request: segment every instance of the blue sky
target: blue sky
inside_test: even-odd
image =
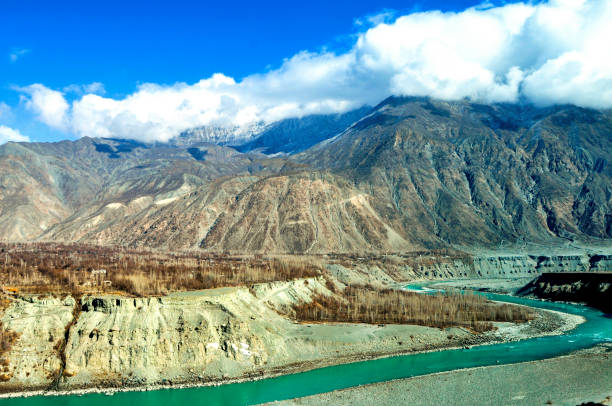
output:
[[[155,105],[155,95],[125,113],[127,103],[107,109],[107,103],[143,96],[142,85],[148,83],[170,86],[174,96],[181,83],[191,86],[218,73],[237,82],[236,86],[221,79],[223,93],[214,106],[201,98],[181,100],[181,105],[197,103],[203,124],[225,122],[230,111],[240,124],[252,118],[269,119],[311,112],[341,111],[363,102],[376,102],[346,90],[356,86],[348,86],[331,95],[323,85],[304,87],[298,82],[295,87],[305,94],[314,94],[305,99],[281,100],[270,88],[272,79],[286,83],[288,92],[293,88],[298,72],[307,77],[305,65],[314,71],[346,63],[342,76],[324,77],[328,84],[356,80],[355,74],[348,80],[346,71],[362,73],[362,66],[347,59],[360,58],[371,49],[369,36],[377,40],[375,29],[384,21],[393,24],[398,17],[411,16],[398,33],[428,36],[426,27],[417,32],[411,28],[426,19],[453,27],[458,24],[468,24],[472,14],[485,22],[496,17],[503,32],[512,32],[518,42],[517,24],[527,25],[530,17],[540,9],[532,4],[517,11],[506,3],[498,5],[499,13],[491,4],[462,12],[481,3],[473,1],[314,1],[293,3],[269,1],[202,2],[190,1],[56,1],[3,0],[0,11],[0,125],[13,129],[33,140],[54,140],[85,135],[125,134],[127,128],[138,134],[153,132],[158,135],[140,137],[144,139],[163,139],[178,128],[176,124],[161,123],[147,117],[166,110],[154,106],[144,115],[142,105]],[[364,79],[373,90],[384,86],[377,98],[390,92],[424,94],[445,98],[473,95],[439,88],[440,80],[468,80],[442,73],[433,88],[412,66],[406,71],[407,62],[389,59],[389,65],[368,73]],[[516,55],[510,62],[491,65],[489,55],[485,62],[477,61],[494,79],[481,77],[460,84],[476,89],[488,80],[488,89],[472,92],[475,98],[482,97],[497,101],[515,97],[498,89],[488,90],[494,85],[507,85],[523,79],[534,68]],[[447,42],[444,36],[454,35],[452,30],[441,27],[439,37],[426,39],[413,47]],[[228,97],[232,100],[227,114],[209,120],[206,109],[228,104]],[[385,58],[379,48],[403,38],[396,36],[373,43],[375,58]],[[113,121],[113,125],[102,128],[84,125],[87,120]],[[610,0],[589,0],[600,5],[598,13],[607,16]],[[549,57],[557,58],[581,45],[567,45],[561,37],[564,48]],[[458,59],[472,63],[472,49],[457,55]],[[519,22],[508,23],[507,15],[520,14]],[[591,11],[571,5],[571,11],[578,14]],[[190,125],[200,123],[191,114],[184,121]],[[135,117],[130,123],[115,121],[127,115]],[[518,46],[507,41],[496,46],[503,48]],[[253,106],[261,102],[266,105],[264,113]],[[90,93],[103,96],[104,100],[83,96]],[[453,11],[465,16],[455,23]],[[415,13],[431,11],[425,18]],[[546,61],[538,61],[536,68],[544,66]],[[201,85],[207,89],[214,85],[207,82]],[[553,33],[552,45],[560,34]],[[568,8],[565,3],[552,8]],[[555,31],[545,25],[546,33]],[[535,47],[532,51],[541,53],[542,49]],[[387,13],[387,17],[370,18]],[[240,90],[227,90],[240,85]],[[163,130],[150,130],[155,125]],[[372,93],[364,87],[363,94]],[[29,88],[39,83],[41,88]],[[85,102],[75,106],[82,98]]]
[[[362,28],[354,21],[389,10],[407,11],[421,9],[461,10],[479,2],[471,1],[442,2],[438,1],[411,2],[391,0],[383,1],[310,1],[306,2],[260,1],[207,2],[203,1],[56,1],[3,0],[0,15],[0,49],[4,50],[4,60],[0,67],[0,76],[3,80],[0,99],[15,102],[19,96],[9,88],[13,85],[25,86],[34,83],[43,83],[49,87],[60,88],[68,85],[102,82],[110,96],[121,96],[133,91],[139,82],[171,83],[179,81],[194,82],[217,72],[222,72],[237,79],[281,64],[282,60],[302,50],[341,49],[351,45],[350,35]],[[23,51],[13,63],[9,57],[16,52]]]

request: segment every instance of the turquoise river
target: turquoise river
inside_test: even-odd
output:
[[[581,315],[588,320],[575,329],[562,335],[537,338],[515,342],[453,350],[406,355],[321,368],[306,372],[249,382],[217,386],[182,389],[167,389],[151,391],[119,392],[111,396],[100,394],[19,398],[0,400],[2,406],[68,405],[73,406],[120,406],[135,405],[160,406],[196,404],[201,405],[246,405],[305,396],[365,384],[471,367],[514,363],[549,358],[607,341],[612,341],[612,319],[593,309],[584,306],[545,302],[503,295],[485,294],[491,299]]]

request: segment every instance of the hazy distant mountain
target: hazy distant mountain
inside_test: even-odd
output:
[[[256,150],[269,155],[280,153],[288,154],[300,152],[324,140],[336,135],[371,111],[371,107],[363,107],[342,114],[312,115],[300,118],[285,119],[268,124],[256,123],[240,127],[234,127],[226,128],[210,126],[199,127],[185,131],[178,136],[170,140],[171,145],[181,147],[193,146],[202,143],[211,143],[219,145],[235,147],[238,151],[245,152]]]
[[[390,98],[376,107],[334,116],[314,116],[280,122],[236,149],[198,141],[163,145],[147,145],[129,141],[89,139],[51,144],[6,144],[0,147],[0,238],[90,242],[177,249],[195,247],[215,251],[339,252],[396,251],[449,246],[491,247],[524,241],[558,243],[574,239],[612,239],[612,113],[569,106],[545,108],[517,105],[482,105],[465,101],[445,102],[422,98]],[[297,154],[275,159],[260,153],[295,152],[320,139],[320,143]]]
[[[220,145],[226,145],[231,146],[240,145],[251,140],[256,137],[264,131],[266,127],[264,123],[259,122],[243,126],[224,127],[212,126],[204,126],[191,129],[185,131],[170,140],[170,145],[181,147],[191,146],[202,143],[210,143]]]
[[[300,152],[326,139],[333,137],[370,112],[372,107],[363,107],[341,114],[319,115],[313,115],[300,118],[285,119],[268,126],[251,140],[236,147],[241,152],[257,150],[267,154],[285,153],[290,154]]]

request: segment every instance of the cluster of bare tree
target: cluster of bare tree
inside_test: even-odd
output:
[[[379,290],[368,286],[348,286],[339,297],[334,297],[319,295],[310,303],[295,306],[296,318],[301,321],[332,322],[351,322],[377,324],[414,324],[442,328],[454,326],[462,326],[480,332],[492,329],[494,321],[502,321],[523,322],[531,319],[535,316],[529,308],[491,302],[481,296],[472,294],[450,293],[426,295],[392,289]]]
[[[227,286],[239,286],[265,282],[290,280],[319,275],[321,269],[310,260],[291,257],[264,258],[260,256],[234,256],[196,252],[182,252],[178,253],[131,250],[120,248],[94,246],[36,243],[32,244],[0,244],[0,284],[6,290],[22,291],[34,293],[69,293],[122,292],[138,296],[159,295],[174,291],[204,289]]]

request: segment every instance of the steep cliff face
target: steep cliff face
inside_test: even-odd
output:
[[[545,273],[539,276],[518,291],[518,295],[531,296],[552,300],[561,301],[581,302],[600,309],[608,313],[612,312],[612,272],[606,272],[604,273]]]
[[[322,343],[312,342],[304,336],[305,329],[274,311],[273,306],[285,306],[309,300],[314,293],[331,294],[320,278],[253,287],[264,299],[257,298],[246,288],[223,288],[206,291],[179,293],[164,297],[130,298],[115,296],[84,297],[77,303],[71,298],[61,299],[29,297],[13,300],[2,316],[3,326],[21,335],[6,356],[9,371],[8,378],[0,383],[0,390],[64,388],[148,384],[170,382],[196,382],[243,376],[289,363],[320,357]]]
[[[537,256],[533,255],[511,255],[461,256],[424,254],[415,256],[405,257],[394,256],[378,258],[372,261],[361,263],[357,261],[348,267],[343,266],[341,260],[327,265],[327,269],[335,278],[344,283],[378,284],[383,283],[390,284],[396,281],[408,281],[418,279],[477,279],[532,278],[537,275],[547,272],[569,273],[576,272],[591,272],[612,271],[612,255],[602,255],[598,254]]]
[[[3,327],[20,335],[5,358],[8,362],[6,375],[9,379],[4,382],[0,383],[0,389],[8,390],[26,387],[34,389],[46,389],[51,385],[62,367],[62,361],[58,350],[65,338],[66,328],[72,320],[75,302],[73,298],[69,297],[63,300],[52,298],[41,298],[30,297],[23,300],[14,300],[1,317]]]
[[[286,322],[253,298],[246,289],[224,289],[215,291],[203,297],[191,297],[187,294],[161,298],[125,299],[106,297],[83,299],[83,311],[74,327],[67,346],[66,385],[74,386],[109,383],[123,380],[135,383],[159,382],[163,380],[178,381],[188,381],[201,376],[235,376],[262,366],[273,356],[267,349],[283,345],[282,327]],[[262,320],[272,320],[280,324],[271,331],[266,331]]]
[[[407,351],[413,351],[527,337],[536,331],[529,323],[513,327],[505,322],[499,326],[514,332],[510,336],[494,331],[478,336],[462,328],[442,329],[411,325],[317,324],[297,323],[282,315],[295,304],[309,302],[315,294],[332,295],[322,277],[257,285],[250,288],[227,288],[179,293],[161,297],[135,298],[116,296],[84,297],[77,302],[69,297],[64,300],[32,297],[14,298],[2,316],[3,325],[21,335],[4,357],[8,374],[0,383],[0,392],[39,389],[70,389],[100,387],[122,387],[177,383],[207,383],[291,371],[348,360]]]

